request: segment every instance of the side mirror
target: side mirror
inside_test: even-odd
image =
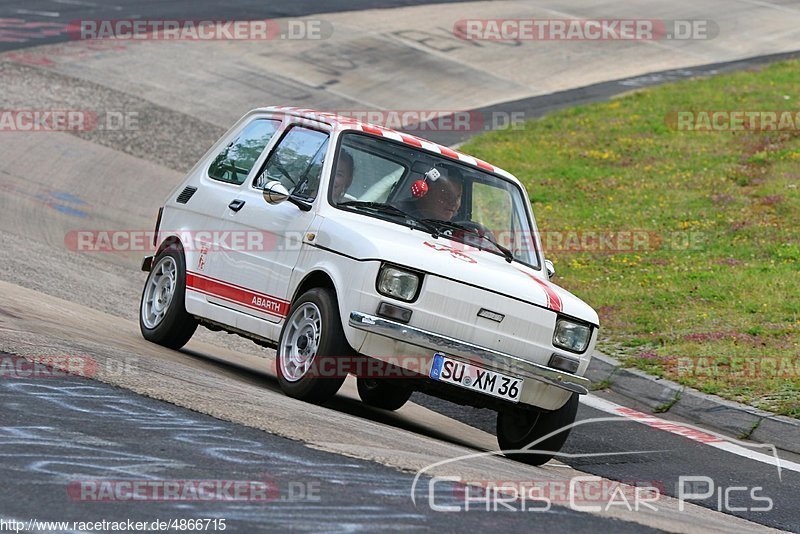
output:
[[[279,204],[287,200],[290,196],[290,194],[286,187],[280,181],[270,181],[264,186],[263,193],[263,197],[268,204],[274,205]]]
[[[545,268],[547,275],[548,279],[552,279],[555,275],[555,268],[553,262],[550,260],[545,260]]]

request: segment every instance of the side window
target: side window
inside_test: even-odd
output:
[[[295,192],[299,195],[311,200],[315,199],[319,190],[324,159],[327,150],[328,142],[327,138],[320,147],[310,163]]]
[[[328,135],[322,132],[301,127],[292,127],[270,155],[254,183],[254,187],[263,188],[269,181],[279,181],[290,191],[309,198],[315,198],[319,187],[320,176],[328,140]]]
[[[217,155],[211,164],[208,173],[210,178],[221,181],[238,185],[244,182],[255,162],[280,126],[280,121],[264,119],[256,119],[246,126],[235,139],[226,146],[221,153]]]

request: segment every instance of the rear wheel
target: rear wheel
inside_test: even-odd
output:
[[[197,320],[185,311],[185,261],[183,253],[179,248],[170,247],[162,252],[156,259],[145,284],[141,298],[139,319],[140,329],[144,338],[150,341],[172,349],[179,349],[187,343],[194,333],[198,325]]]
[[[408,401],[413,391],[398,384],[392,383],[386,380],[366,378],[357,378],[357,385],[360,398],[366,404],[374,407],[392,411],[399,409]]]
[[[578,406],[578,394],[573,394],[564,406],[557,410],[551,411],[538,411],[515,409],[498,412],[497,423],[497,438],[501,451],[516,451],[503,453],[508,457],[515,460],[533,465],[542,465],[554,457],[564,444],[569,434],[569,430],[563,430],[547,438],[541,439],[575,422]],[[521,449],[529,446],[529,450],[538,452],[517,452]]]
[[[347,373],[345,369],[337,367],[352,352],[345,338],[338,312],[338,308],[335,295],[332,290],[325,288],[314,288],[303,294],[293,305],[282,329],[278,345],[276,370],[280,387],[288,396],[315,403],[323,403],[335,395],[346,378]]]

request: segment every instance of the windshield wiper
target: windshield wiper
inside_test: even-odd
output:
[[[501,252],[507,262],[511,263],[514,258],[513,253],[508,249],[497,242],[486,234],[480,232],[479,230],[468,223],[464,223],[434,219],[424,219],[425,222],[435,225],[439,225],[453,229],[461,230],[477,236],[487,241],[499,251]],[[478,250],[484,250],[480,246]]]
[[[439,230],[436,225],[432,224],[425,219],[421,219],[393,205],[385,203],[353,200],[338,203],[338,206],[361,208],[365,208],[379,212],[387,212],[404,217],[415,224],[411,226],[415,228],[419,226],[425,229],[431,234],[433,238],[438,238],[440,234]]]

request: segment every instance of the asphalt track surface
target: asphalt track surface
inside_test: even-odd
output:
[[[644,531],[646,525],[558,508],[530,519],[527,515],[501,512],[440,513],[410,502],[411,467],[403,471],[376,462],[343,456],[309,445],[290,431],[276,433],[297,438],[293,440],[259,430],[256,424],[241,424],[191,411],[99,382],[72,377],[33,381],[7,380],[0,383],[3,477],[14,488],[0,496],[0,517],[20,519],[82,520],[124,518],[228,517],[231,531],[296,528],[312,530],[369,530],[393,526],[451,531],[482,526],[519,528],[533,521],[545,531]],[[571,435],[563,452],[583,456],[559,460],[580,471],[619,481],[653,481],[674,497],[678,476],[710,476],[716,488],[757,487],[775,503],[769,513],[745,510],[759,504],[737,491],[727,504],[740,510],[724,509],[714,497],[699,502],[701,506],[780,530],[800,532],[798,505],[799,474],[785,469],[779,478],[776,468],[712,448],[673,434],[633,423],[597,423],[579,427]],[[68,483],[83,479],[116,477],[128,479],[271,479],[281,491],[281,497],[271,503],[116,503],[74,502],[67,493]],[[80,18],[262,18],[321,13],[319,2],[241,2],[221,8],[210,2],[175,3],[145,2],[117,6],[110,2],[4,2],[0,16],[61,23]],[[572,104],[603,99],[620,92],[657,83],[760,63],[756,59],[624,79],[559,93],[488,106],[484,110],[524,110],[528,117]],[[468,433],[439,434],[408,419],[366,409],[350,398],[340,396],[320,410],[354,418],[352,433],[379,425],[406,434],[409,444],[423,437],[468,451],[484,451],[492,446]],[[494,433],[494,415],[416,394],[411,401],[477,430]],[[273,378],[194,357],[191,348],[177,355],[237,383],[251,383],[280,395]],[[416,5],[426,2],[367,2],[323,3],[325,12]],[[0,43],[0,51],[65,41],[65,34],[29,37],[26,41]],[[319,499],[291,499],[289,493],[292,482],[319,489]],[[732,522],[728,528],[711,529],[683,524],[674,530],[743,531],[743,524]],[[609,415],[581,405],[578,419],[587,420]],[[287,404],[297,411],[295,425],[303,424],[303,405]],[[14,298],[2,304],[7,312],[19,315]],[[0,318],[9,338],[14,317]],[[559,470],[557,463],[540,472],[542,477]],[[436,140],[453,143],[464,139],[453,136]],[[201,355],[214,357],[216,350],[207,348]],[[100,340],[86,333],[86,344]],[[235,454],[221,454],[226,447],[236,449]],[[107,336],[110,347],[120,340]],[[16,268],[18,258],[5,258]],[[439,425],[446,419],[429,418]]]
[[[437,482],[430,493],[431,479],[425,475],[413,486],[413,475],[375,463],[321,451],[301,443],[252,428],[223,421],[86,378],[55,373],[38,364],[35,378],[10,378],[0,381],[0,407],[5,415],[0,433],[1,472],[7,482],[2,519],[53,521],[147,521],[197,518],[226,520],[231,532],[247,532],[261,528],[321,531],[369,530],[375,523],[391,529],[432,528],[443,531],[458,531],[489,520],[494,527],[525,528],[534,513],[537,525],[547,531],[650,531],[645,527],[609,518],[592,516],[555,504],[547,510],[537,510],[534,500],[526,500],[527,512],[521,513],[522,500],[510,509],[496,509],[477,498],[470,510],[448,514],[432,510],[428,502],[432,493],[435,505],[464,507],[460,484]],[[711,478],[717,488],[760,486],[759,497],[770,496],[774,507],[770,512],[737,513],[742,517],[783,530],[797,531],[796,512],[793,502],[800,485],[799,473],[776,470],[755,462],[737,461],[733,470],[728,455],[666,432],[637,429],[634,423],[621,421],[610,430],[607,422],[588,425],[572,433],[563,451],[577,458],[561,457],[562,462],[586,473],[627,483],[657,487],[665,494],[675,496],[678,476],[701,475]],[[128,481],[147,481],[159,484],[175,481],[263,481],[269,488],[266,499],[251,493],[234,500],[189,498],[157,501],[101,500],[92,489],[83,496],[74,488],[103,479],[109,489]],[[491,432],[492,412],[433,405],[437,410]],[[716,493],[701,504],[710,507],[744,508],[762,506],[748,494],[734,493],[721,505]],[[326,405],[328,409],[377,420],[355,400],[337,398]],[[219,364],[218,371],[227,371],[277,392],[276,381]],[[579,420],[604,417],[602,412],[581,406]],[[415,486],[416,504],[409,498]],[[417,395],[414,401],[429,405]]]
[[[524,513],[493,514],[477,506],[467,513],[438,513],[423,505],[415,506],[409,498],[414,475],[374,463],[313,449],[301,443],[250,428],[225,423],[204,415],[133,394],[126,390],[78,377],[54,378],[43,384],[42,380],[7,380],[0,382],[0,407],[9,414],[0,430],[1,475],[6,484],[2,515],[6,518],[69,521],[144,521],[198,518],[227,520],[227,532],[253,532],[268,527],[275,530],[339,531],[397,530],[428,528],[443,532],[464,531],[477,521],[492,519],[493,528],[526,529],[532,520]],[[128,480],[147,481],[197,481],[222,480],[263,482],[267,488],[262,495],[253,490],[232,501],[190,499],[155,502],[99,500],[101,492],[69,490],[102,478],[111,483]],[[537,526],[548,531],[594,532],[597,528],[618,532],[648,532],[652,530],[610,518],[587,518],[585,514],[561,507],[535,513]],[[437,484],[435,502],[442,507],[458,504],[457,484]],[[418,499],[426,501],[429,476],[420,481]]]
[[[733,509],[760,507],[748,494],[730,492],[731,498],[727,506],[718,502],[716,490],[711,497],[693,502],[781,530],[796,531],[800,530],[800,519],[796,510],[797,492],[800,488],[800,473],[784,471],[779,475],[776,468],[742,458],[732,459],[730,454],[670,433],[642,427],[631,422],[613,424],[603,421],[589,424],[570,434],[562,452],[576,457],[560,456],[559,460],[575,469],[613,480],[624,481],[653,481],[670,496],[677,497],[680,477],[705,476],[713,479],[716,488],[728,488],[740,486],[763,488],[763,495],[774,496],[774,508],[768,512],[737,511]],[[495,418],[493,412],[432,402],[416,393],[412,401],[489,432],[494,432]],[[581,405],[577,419],[583,422],[608,418],[608,413]],[[618,457],[591,455],[599,453],[621,453]],[[628,406],[633,404],[629,398],[620,401]],[[657,451],[644,454],[633,454],[638,451]]]
[[[63,26],[77,20],[118,20],[155,18],[173,20],[251,20],[295,17],[320,13],[335,13],[373,9],[387,9],[436,3],[458,3],[463,0],[438,0],[434,2],[423,0],[328,0],[321,2],[317,0],[238,0],[234,2],[220,2],[212,0],[183,0],[170,2],[139,0],[132,1],[80,0],[43,0],[23,1],[14,0],[0,2],[3,18],[22,19],[32,24],[22,27],[9,24],[6,43],[0,37],[0,52],[68,41],[70,36]]]

